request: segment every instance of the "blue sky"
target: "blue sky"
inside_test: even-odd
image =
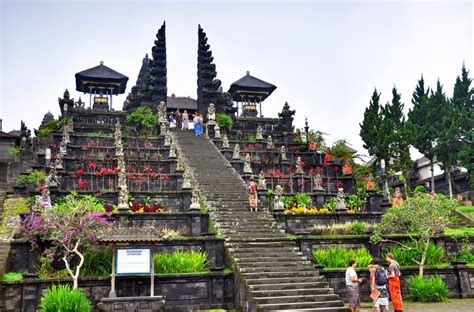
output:
[[[411,94],[422,72],[429,86],[434,86],[439,76],[448,95],[452,94],[453,85],[464,61],[468,68],[473,69],[473,5],[471,1],[267,1],[213,1],[3,1],[1,3],[1,79],[0,83],[1,105],[0,112],[4,130],[18,129],[21,119],[31,128],[37,128],[46,112],[59,113],[57,99],[67,87],[75,99],[82,95],[75,90],[74,74],[104,61],[106,65],[130,77],[127,92],[134,84],[144,55],[151,50],[157,29],[166,19],[168,58],[168,92],[178,95],[196,97],[197,24],[201,24],[208,35],[220,79],[226,89],[249,70],[252,75],[274,84],[279,88],[262,104],[265,117],[276,116],[286,100],[297,112],[295,124],[303,127],[304,117],[308,116],[311,127],[329,133],[328,141],[345,138],[357,149],[363,152],[358,127],[375,85],[381,91],[383,102],[391,99],[391,89],[395,84],[401,93],[407,111],[411,104]],[[126,95],[114,98],[115,109],[121,108]]]

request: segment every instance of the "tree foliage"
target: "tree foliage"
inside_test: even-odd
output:
[[[454,212],[456,208],[456,203],[445,196],[440,194],[430,195],[422,193],[417,193],[411,198],[405,200],[403,204],[399,206],[392,206],[384,215],[381,222],[376,228],[371,238],[373,243],[386,241],[395,242],[407,250],[417,249],[421,255],[421,260],[417,262],[419,266],[419,275],[423,277],[423,271],[430,242],[436,235],[442,234],[447,227],[455,221]],[[391,234],[393,233],[402,233],[407,234],[414,245],[405,244],[383,238],[383,234]]]

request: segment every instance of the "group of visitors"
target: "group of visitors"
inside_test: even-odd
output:
[[[378,258],[374,258],[368,268],[370,275],[369,281],[371,293],[370,296],[373,301],[373,311],[378,312],[385,311],[389,311],[389,299],[390,297],[395,312],[402,311],[403,309],[403,304],[400,285],[400,266],[394,259],[393,254],[389,253],[386,256],[386,260],[389,264],[387,271],[381,266]],[[357,264],[355,260],[350,260],[345,276],[348,302],[351,312],[356,312],[360,304],[360,284],[363,283],[363,279],[357,277],[357,273],[355,270]]]
[[[201,136],[203,131],[203,115],[196,111],[195,114],[188,114],[187,110],[184,110],[182,114],[179,109],[175,112],[170,114],[168,120],[171,128],[175,128],[179,129],[186,130],[190,129],[189,123],[191,117],[194,124],[194,131],[196,136]]]

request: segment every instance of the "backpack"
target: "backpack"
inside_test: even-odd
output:
[[[384,269],[380,267],[376,269],[375,274],[375,284],[379,286],[383,286],[387,285],[388,281],[386,273]]]

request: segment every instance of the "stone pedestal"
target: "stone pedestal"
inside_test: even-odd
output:
[[[212,140],[213,142],[220,151],[223,147],[223,140],[221,139],[214,139]]]
[[[100,311],[109,311],[126,312],[130,311],[139,312],[150,312],[161,311],[161,309],[164,305],[165,301],[163,296],[154,296],[152,297],[128,297],[106,298],[102,298],[100,302],[97,305]]]
[[[315,207],[322,208],[324,205],[326,196],[324,190],[317,190],[313,191],[313,207]]]
[[[366,212],[380,212],[384,211],[383,206],[382,208],[383,199],[383,195],[381,194],[377,194],[376,191],[371,190],[367,192],[369,196],[369,197],[366,204]]]

